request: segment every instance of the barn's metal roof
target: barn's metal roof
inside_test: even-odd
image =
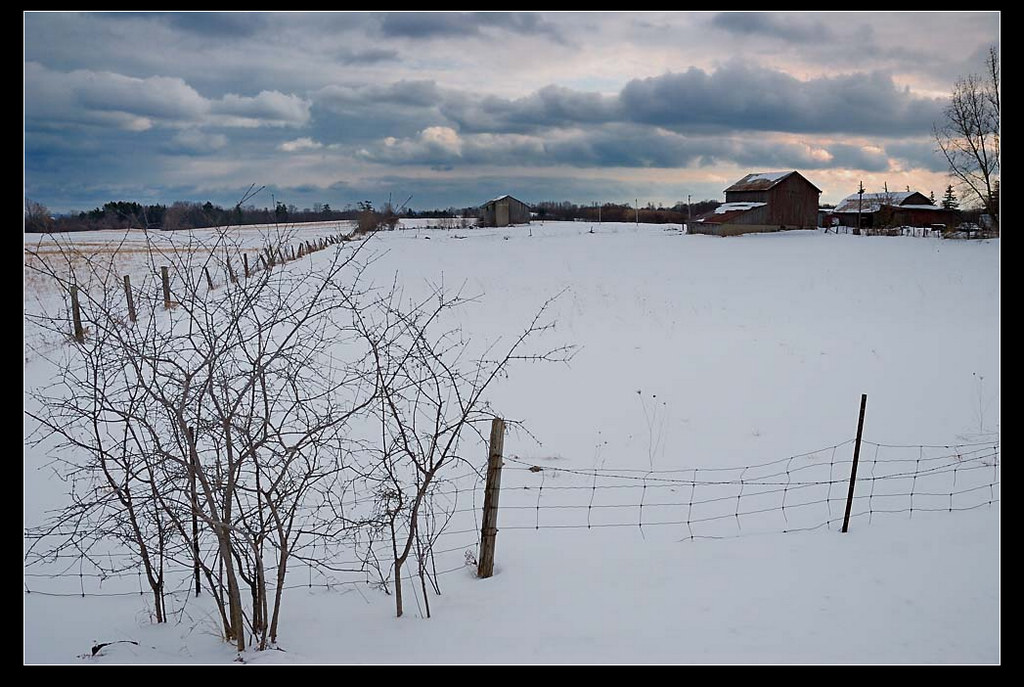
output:
[[[736,191],[761,191],[769,189],[790,176],[795,174],[802,177],[797,171],[779,171],[777,172],[764,172],[752,173],[747,175],[726,189],[725,192]],[[811,186],[820,192],[812,183]]]
[[[726,224],[732,222],[754,208],[765,206],[767,203],[759,202],[735,202],[721,204],[712,212],[705,215],[696,221],[708,224]]]

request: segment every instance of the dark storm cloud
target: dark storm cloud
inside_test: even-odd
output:
[[[543,34],[552,38],[560,38],[560,34],[555,27],[534,13],[499,13],[483,12],[469,13],[447,12],[418,12],[414,13],[388,13],[383,16],[380,27],[384,36],[396,36],[416,39],[470,37],[481,35],[482,28],[493,28],[520,34]]]
[[[442,112],[464,132],[526,132],[549,127],[571,126],[576,124],[614,121],[620,118],[617,101],[595,93],[588,93],[551,85],[523,98],[509,99],[493,96],[479,97],[463,92],[447,92],[440,107]]]
[[[374,64],[398,59],[399,53],[395,50],[380,48],[371,48],[360,50],[355,50],[347,48],[341,48],[335,53],[335,57],[340,63],[348,65],[361,65]]]
[[[634,121],[676,128],[695,126],[709,128],[809,133],[845,133],[891,135],[927,130],[940,114],[942,104],[934,100],[917,97],[895,85],[890,76],[880,73],[849,75],[801,81],[782,72],[734,63],[710,74],[694,68],[684,72],[631,81],[621,90],[620,99],[626,117]]]
[[[358,156],[367,161],[396,165],[427,165],[441,170],[480,164],[542,167],[559,166],[585,168],[680,168],[725,163],[772,169],[808,169],[832,167],[833,159],[799,143],[767,140],[758,136],[686,136],[667,130],[632,124],[606,124],[532,135],[460,134],[448,127],[432,127],[406,139],[391,139],[363,147]],[[855,146],[838,145],[827,149],[832,155],[868,170],[885,170],[889,164],[885,154],[874,149],[864,150]]]
[[[316,93],[317,104],[331,111],[342,112],[352,108],[364,109],[375,108],[382,109],[391,105],[396,105],[429,108],[435,106],[441,99],[441,92],[433,80],[420,80],[406,81],[402,80],[388,84],[370,84],[355,86],[327,86]]]
[[[244,12],[240,13],[194,12],[192,13],[176,13],[168,14],[170,24],[174,27],[196,34],[220,38],[247,38],[255,35],[267,29],[271,24],[272,16],[268,15]]]
[[[816,42],[829,39],[833,32],[821,21],[810,21],[805,17],[797,15],[783,15],[748,12],[726,12],[716,15],[711,21],[712,26],[734,33],[745,35],[762,35],[797,42]]]
[[[273,15],[250,12],[127,12],[101,13],[99,16],[116,20],[133,20],[142,19],[162,22],[173,28],[194,34],[222,39],[247,38],[255,35],[267,28],[270,24]]]
[[[662,167],[669,168],[684,167],[698,160],[706,151],[707,142],[699,142],[669,132],[625,125],[613,125],[582,132],[570,138],[551,141],[544,146],[544,155],[554,163],[588,167]]]
[[[798,133],[837,133],[897,136],[930,130],[931,124],[941,115],[942,101],[919,97],[896,86],[889,75],[877,72],[802,81],[779,71],[734,63],[711,73],[698,69],[629,81],[616,97],[551,85],[522,98],[479,96],[467,91],[432,91],[425,96],[436,100],[440,113],[462,132],[528,133],[550,128],[602,123],[625,122],[661,126],[681,132],[764,131]]]
[[[408,137],[429,126],[444,124],[447,120],[437,112],[436,104],[443,99],[434,81],[419,80],[415,81],[401,81],[390,84],[371,84],[352,87],[328,86],[318,91],[313,98],[311,133],[321,142],[351,144],[378,139],[385,136]]]

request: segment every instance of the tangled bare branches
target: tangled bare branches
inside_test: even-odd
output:
[[[397,282],[384,289],[371,286],[363,241],[340,243],[329,257],[237,273],[245,248],[227,231],[174,247],[149,237],[145,277],[135,289],[131,313],[111,258],[80,255],[69,243],[32,265],[38,274],[78,293],[85,336],[58,349],[52,382],[31,391],[25,413],[34,426],[25,443],[46,449],[69,488],[69,502],[41,526],[30,528],[27,562],[44,561],[73,550],[103,566],[102,554],[126,547],[145,572],[158,623],[168,619],[164,569],[168,562],[193,567],[197,595],[204,580],[217,605],[224,639],[243,651],[249,644],[262,650],[277,642],[287,570],[295,554],[316,565],[306,551],[317,550],[325,566],[334,553],[384,539],[390,543],[390,562],[367,550],[362,559],[394,582],[398,615],[402,614],[401,569],[413,557],[425,593],[432,547],[454,507],[435,491],[451,467],[469,462],[463,449],[492,412],[484,393],[517,360],[569,360],[569,346],[530,353],[525,347],[552,325],[543,322],[549,303],[505,348],[490,347],[485,356],[467,357],[470,336],[446,318],[468,300],[437,286],[423,300],[406,302]],[[67,331],[67,312],[58,309],[27,316],[33,325],[56,333]],[[285,235],[269,237],[262,253],[287,256]],[[174,274],[173,299],[162,293],[158,267]],[[210,273],[232,276],[216,287]]]

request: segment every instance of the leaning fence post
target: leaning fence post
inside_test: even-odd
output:
[[[137,322],[137,316],[134,304],[133,296],[131,290],[130,280],[129,275],[124,275],[123,282],[124,280],[124,286],[127,302],[129,313],[129,317],[132,322]]]
[[[208,267],[204,266],[204,270],[205,274],[208,284],[208,288],[212,291],[215,287]]]
[[[497,514],[502,462],[504,430],[504,421],[499,418],[493,418],[491,429],[488,464],[482,520],[480,559],[478,565],[477,576],[483,578],[490,577],[493,573],[495,539],[497,531]]]
[[[84,332],[81,319],[77,285],[70,285],[70,294],[72,311],[72,315],[74,331],[74,338],[79,343],[84,343]]]
[[[850,481],[847,501],[842,529],[843,534],[847,532],[854,493],[857,468],[858,464],[867,396],[866,394],[862,394],[859,418]]]
[[[165,309],[170,309],[171,305],[171,301],[169,281],[169,274],[167,266],[162,266],[161,269],[162,283],[163,287],[164,305]]]

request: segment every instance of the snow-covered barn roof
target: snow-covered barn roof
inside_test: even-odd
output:
[[[735,211],[744,211],[759,207],[766,205],[764,202],[731,202],[721,204],[714,210],[714,214],[722,214]]]
[[[505,195],[500,196],[488,201],[483,204],[485,206],[506,199],[514,200],[525,205],[527,204],[522,202],[508,194],[503,194]]]
[[[699,222],[711,224],[724,224],[732,222],[745,213],[755,208],[765,206],[765,202],[733,202],[720,204],[714,211],[707,214],[697,220]]]
[[[748,174],[744,177],[725,190],[726,192],[735,191],[761,191],[766,190],[790,176],[795,174],[802,177],[797,171],[777,171],[775,172],[761,172]],[[817,190],[821,190],[814,187]]]
[[[927,198],[916,191],[902,192],[864,193],[862,200],[858,201],[858,194],[849,195],[840,202],[833,211],[837,213],[857,213],[859,208],[861,213],[875,213],[884,205],[912,207],[904,203],[914,197]],[[925,208],[933,208],[938,207],[931,204],[914,204],[914,207]]]

